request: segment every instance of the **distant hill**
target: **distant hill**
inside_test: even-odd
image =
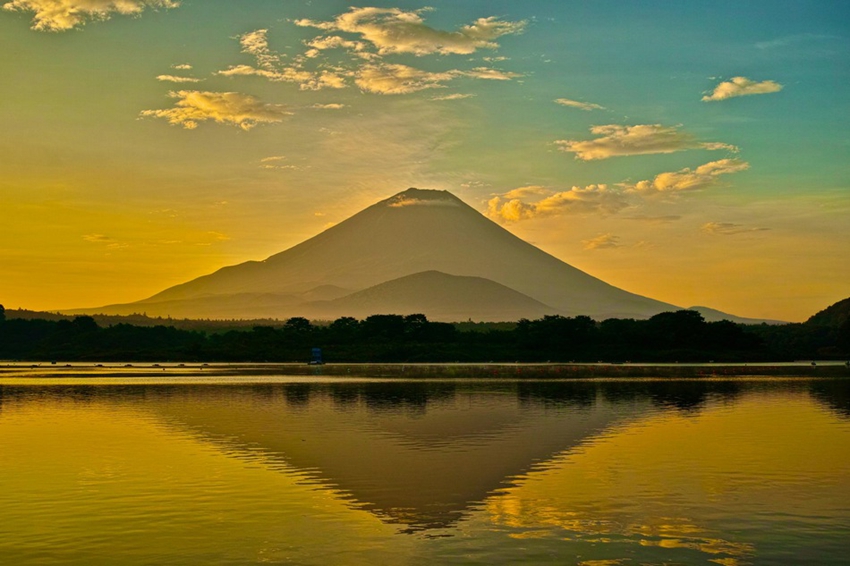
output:
[[[600,320],[612,317],[646,318],[663,311],[678,310],[676,306],[624,291],[608,284],[552,256],[517,237],[445,191],[409,189],[377,203],[304,242],[262,261],[251,261],[221,269],[213,273],[170,288],[147,299],[133,303],[67,311],[73,313],[150,314],[197,318],[298,316],[317,298],[303,296],[318,288],[341,288],[356,292],[417,273],[436,271],[449,275],[487,279],[547,306],[550,313],[568,316],[587,315]],[[491,302],[489,312],[480,299],[473,310],[456,312],[461,320],[480,316],[492,321],[504,307]],[[448,299],[450,295],[431,288],[431,292]],[[327,317],[345,314],[327,311]]]
[[[810,317],[805,324],[820,326],[839,327],[850,319],[850,298],[847,298],[832,305]]]
[[[426,271],[385,282],[356,293],[330,301],[309,303],[304,313],[314,318],[328,318],[340,313],[357,318],[364,318],[373,314],[406,314],[423,313],[430,320],[450,322],[471,319],[478,321],[513,321],[522,318],[535,319],[554,312],[552,308],[505,286],[480,277],[456,276],[434,271]]]

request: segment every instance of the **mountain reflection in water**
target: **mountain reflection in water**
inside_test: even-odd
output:
[[[505,564],[528,560],[521,550],[536,541],[549,559],[567,551],[579,563],[618,564],[625,560],[667,560],[743,564],[766,551],[765,535],[779,528],[789,549],[775,551],[799,558],[817,556],[825,564],[847,548],[850,496],[850,436],[847,383],[842,381],[759,382],[695,380],[691,381],[553,382],[378,381],[179,385],[164,384],[0,386],[0,436],[8,416],[32,410],[45,415],[57,403],[83,417],[105,408],[117,415],[125,410],[248,466],[291,477],[310,489],[326,492],[356,512],[366,511],[399,533],[455,538],[455,542],[430,549],[431,560],[447,563],[471,556],[483,558],[495,543]],[[799,554],[816,540],[810,522],[825,517],[836,523],[819,527],[818,555]],[[268,504],[290,497],[288,492],[267,491]]]

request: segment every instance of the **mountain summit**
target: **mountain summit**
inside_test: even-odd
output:
[[[434,319],[509,320],[548,313],[568,316],[588,315],[599,320],[612,317],[645,318],[677,307],[616,288],[560,260],[517,237],[490,220],[447,191],[411,188],[373,205],[312,238],[262,261],[251,261],[218,270],[135,303],[90,309],[84,311],[113,314],[145,312],[150,315],[196,318],[244,318],[304,316],[317,319],[364,314],[355,305],[372,307],[375,314],[400,309],[423,313]],[[466,313],[456,298],[469,296],[470,308]]]

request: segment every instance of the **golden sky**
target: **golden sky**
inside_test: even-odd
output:
[[[571,264],[623,289],[685,307],[704,305],[742,316],[800,321],[850,293],[847,171],[850,91],[846,2],[717,2],[700,6],[610,2],[372,2],[351,7],[351,2],[181,0],[0,0],[1,77],[0,139],[0,301],[8,308],[57,309],[135,301],[226,265],[260,259],[290,247],[379,200],[410,187],[449,190],[520,237]]]

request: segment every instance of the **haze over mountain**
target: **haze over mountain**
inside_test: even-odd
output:
[[[618,289],[556,258],[517,237],[448,192],[411,188],[369,207],[312,238],[263,261],[247,261],[170,288],[144,300],[133,303],[72,311],[80,313],[128,314],[144,312],[149,315],[195,318],[243,318],[307,316],[314,319],[386,313],[407,314],[420,311],[435,320],[511,320],[540,317],[545,314],[587,315],[599,320],[607,318],[644,318],[679,307]]]

